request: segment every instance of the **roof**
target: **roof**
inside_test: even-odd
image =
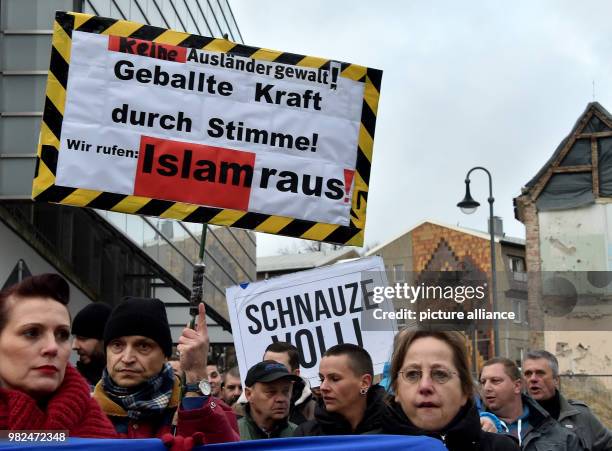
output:
[[[337,250],[327,251],[321,251],[305,253],[279,255],[262,257],[257,257],[257,272],[291,271],[296,270],[309,269],[331,264],[341,259],[346,259],[360,257],[355,249],[349,248],[342,248]]]
[[[503,244],[506,244],[522,246],[526,246],[526,240],[522,238],[505,236],[499,241]]]
[[[424,224],[431,224],[474,236],[487,240],[490,240],[490,233],[463,227],[451,225],[429,219],[421,221],[412,227],[389,240],[371,249],[365,255],[369,256],[377,254],[383,248],[395,241],[403,237],[417,228]],[[518,245],[525,245],[525,240],[517,237],[501,236],[495,236],[495,241],[497,242]]]
[[[571,131],[559,144],[552,155],[534,177],[526,184],[526,188],[530,190],[548,170],[559,157],[560,154],[563,150],[568,141],[578,130],[580,128],[584,126],[583,122],[585,118],[591,110],[597,111],[611,122],[612,122],[612,116],[602,105],[597,102],[590,102],[587,106],[584,112],[577,119]]]

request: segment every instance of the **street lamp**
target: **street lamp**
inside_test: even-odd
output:
[[[485,167],[474,167],[468,171],[465,179],[466,191],[464,199],[457,204],[463,213],[468,214],[474,213],[480,204],[472,198],[470,191],[470,174],[476,170],[482,170],[488,175],[489,183],[489,195],[488,199],[490,215],[489,219],[490,239],[490,251],[492,278],[492,308],[494,313],[497,312],[497,289],[496,270],[495,247],[494,216],[493,204],[494,200],[492,190],[492,178],[490,173]],[[499,356],[498,320],[494,317],[494,352],[495,356]]]

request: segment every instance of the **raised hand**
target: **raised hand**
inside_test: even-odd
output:
[[[193,383],[207,377],[206,369],[209,346],[209,339],[206,321],[205,303],[200,303],[198,307],[198,315],[195,322],[195,329],[191,329],[188,325],[183,331],[181,336],[179,337],[177,349],[180,355],[180,363],[185,375],[187,383]]]

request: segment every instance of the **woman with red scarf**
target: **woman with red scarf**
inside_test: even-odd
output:
[[[71,350],[70,317],[67,307],[69,299],[69,284],[57,274],[44,274],[27,278],[21,282],[0,292],[0,430],[67,430],[70,437],[112,438],[117,436],[112,424],[91,396],[87,382],[68,362]]]

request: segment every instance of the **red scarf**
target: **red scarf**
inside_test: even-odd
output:
[[[97,403],[90,395],[89,387],[86,381],[72,366],[68,364],[62,383],[49,399],[43,411],[36,401],[24,392],[0,388],[0,430],[68,430],[69,436],[76,437],[101,438],[116,438],[117,434],[109,419],[102,411]]]

